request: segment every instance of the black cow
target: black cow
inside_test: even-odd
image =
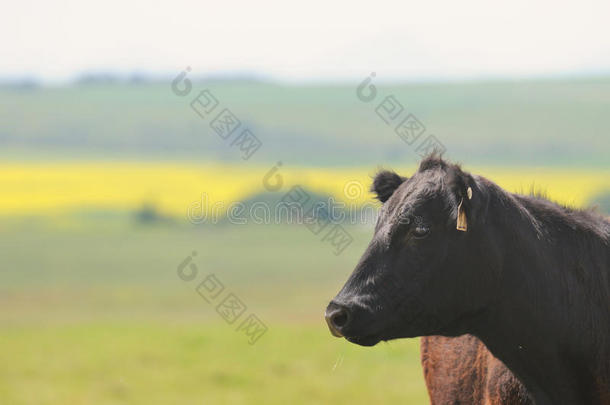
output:
[[[372,189],[383,204],[372,240],[353,273],[339,293],[328,305],[326,317],[331,332],[359,345],[371,346],[382,340],[431,335],[452,337],[468,334],[476,336],[523,382],[537,405],[554,404],[610,404],[610,222],[594,211],[573,209],[553,203],[540,196],[527,196],[509,193],[485,178],[471,174],[433,154],[422,161],[417,172],[409,179],[384,170],[375,177]]]

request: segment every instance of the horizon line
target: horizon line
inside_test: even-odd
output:
[[[20,75],[6,74],[0,74],[0,87],[67,87],[91,84],[152,84],[164,82],[171,82],[180,72],[155,71],[134,70],[130,71],[106,69],[93,69],[72,74],[65,78],[47,79],[35,74],[24,74]],[[376,82],[382,85],[436,84],[449,84],[491,82],[510,82],[601,79],[610,78],[610,70],[601,69],[547,73],[511,74],[434,75],[427,76],[423,75],[400,76],[390,75],[384,76],[377,71]],[[292,86],[339,85],[352,85],[361,81],[372,72],[363,72],[362,78],[356,78],[349,74],[344,77],[324,76],[305,78],[295,78],[289,79],[253,71],[228,71],[197,74],[193,73],[190,79],[194,82],[240,82]]]

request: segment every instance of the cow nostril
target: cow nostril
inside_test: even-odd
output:
[[[344,307],[333,302],[331,302],[328,307],[326,311],[325,318],[331,333],[334,336],[339,337],[343,337],[342,329],[346,327],[349,322],[349,311]]]
[[[331,321],[335,327],[340,328],[341,328],[346,324],[348,320],[348,316],[347,312],[343,310],[339,310],[331,316]]]

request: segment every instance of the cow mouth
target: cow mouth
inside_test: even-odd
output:
[[[376,335],[370,335],[366,336],[353,336],[347,337],[346,335],[345,339],[352,343],[362,346],[368,347],[373,346],[380,342],[382,339]]]

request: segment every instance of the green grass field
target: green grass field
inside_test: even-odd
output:
[[[60,230],[39,223],[17,226],[5,222],[0,228],[2,267],[0,282],[0,404],[286,404],[426,403],[427,396],[419,363],[418,340],[402,340],[364,349],[330,336],[322,318],[325,306],[351,271],[370,236],[370,229],[349,228],[355,240],[340,257],[302,226],[220,226],[215,228],[147,227],[112,224],[101,226],[66,226]],[[197,251],[198,278],[212,272],[266,324],[269,330],[252,346],[245,335],[226,323],[195,291],[198,279],[188,283],[177,277],[176,267],[193,249]]]
[[[421,158],[413,145],[407,145],[374,111],[385,97],[391,95],[424,124],[447,148],[446,157],[469,166],[531,168],[532,175],[543,179],[547,168],[587,168],[553,183],[554,190],[566,188],[566,197],[573,194],[574,175],[584,191],[591,192],[592,173],[601,179],[608,168],[610,77],[573,79],[399,84],[378,84],[378,99],[367,104],[356,98],[356,83],[297,86],[258,82],[197,81],[189,98],[173,95],[169,82],[29,88],[0,87],[0,154],[5,182],[0,195],[13,211],[0,214],[0,405],[131,404],[428,404],[419,358],[418,340],[401,340],[363,349],[331,336],[323,320],[324,309],[352,271],[371,236],[372,228],[348,226],[354,241],[340,256],[304,226],[211,225],[196,227],[172,218],[149,225],[136,224],[129,204],[108,205],[108,201],[150,201],[161,183],[164,195],[186,196],[172,215],[183,217],[189,203],[200,196],[200,181],[217,190],[251,188],[244,176],[283,162],[285,173],[301,168],[324,168],[315,176],[334,183],[326,169],[390,167],[414,167]],[[224,108],[229,108],[264,144],[259,151],[247,161],[188,106],[202,89],[209,87]],[[197,293],[197,285],[212,273],[225,285],[224,296],[232,292],[248,307],[243,316],[254,314],[268,326],[266,334],[252,346],[236,325],[226,323],[215,308]],[[224,177],[211,173],[188,175],[184,183],[166,165],[228,164],[236,169]],[[62,178],[49,183],[45,170],[30,172],[20,165],[53,162],[99,163],[100,169],[88,172],[76,165],[61,169]],[[193,251],[198,276],[190,282],[178,277],[177,268]],[[114,178],[105,171],[114,162],[142,164],[147,173],[114,170]],[[597,196],[582,197],[597,202],[604,213],[610,210],[607,186],[596,186]],[[161,173],[143,163],[166,163]],[[28,209],[30,202],[52,202]],[[258,174],[251,187],[262,187]],[[17,216],[15,207],[26,208]]]
[[[419,363],[418,343],[414,340],[392,343],[369,349],[361,348],[331,338],[320,323],[300,326],[276,321],[270,322],[268,334],[253,346],[248,345],[243,338],[224,323],[212,322],[145,322],[134,320],[130,322],[99,322],[52,325],[15,325],[3,328],[0,374],[0,396],[3,404],[273,404],[299,403],[308,404],[425,403],[427,395],[424,388]]]
[[[419,159],[414,146],[405,144],[374,111],[386,96],[394,95],[407,112],[414,114],[425,126],[428,134],[433,134],[446,146],[448,157],[471,164],[503,164],[607,167],[607,142],[610,126],[606,118],[610,105],[610,78],[603,77],[574,79],[402,84],[378,83],[378,97],[370,103],[363,103],[356,96],[357,83],[350,83],[302,86],[249,82],[196,82],[192,94],[181,98],[172,93],[169,79],[166,83],[93,85],[19,90],[0,87],[0,155],[3,159],[122,158],[241,162],[241,156],[210,129],[209,122],[200,118],[189,105],[202,89],[209,88],[223,108],[229,108],[264,144],[251,161],[271,163],[281,160],[288,165],[328,166],[337,165],[415,164]]]

